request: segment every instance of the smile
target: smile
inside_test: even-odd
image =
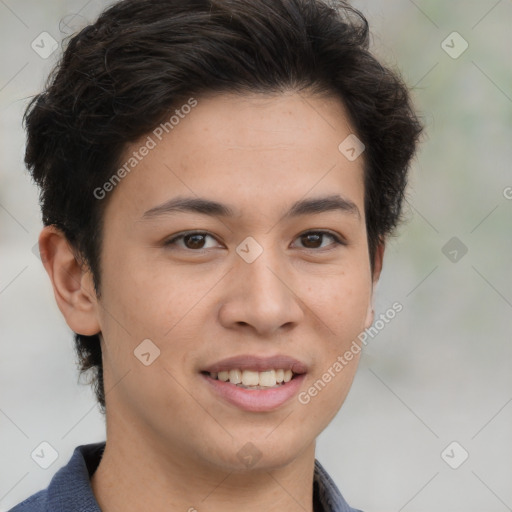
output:
[[[207,373],[213,379],[228,382],[242,388],[251,389],[265,389],[279,387],[290,381],[294,375],[291,369],[272,369],[265,371],[245,370],[237,369],[233,369],[228,371],[212,372]]]

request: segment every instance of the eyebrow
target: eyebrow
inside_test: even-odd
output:
[[[213,200],[199,197],[188,197],[178,196],[148,210],[143,214],[142,219],[148,219],[180,212],[201,214],[216,217],[235,217],[235,213],[234,209],[227,205]],[[294,203],[288,211],[282,216],[281,220],[305,215],[318,214],[330,211],[339,211],[356,217],[360,220],[361,214],[356,204],[350,200],[337,194],[322,197],[300,200]]]

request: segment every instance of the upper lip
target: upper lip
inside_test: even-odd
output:
[[[203,369],[202,371],[211,373],[236,369],[257,371],[261,372],[273,369],[278,369],[291,370],[296,374],[302,374],[307,372],[307,365],[296,359],[285,355],[279,355],[264,357],[253,355],[240,355],[221,360]]]

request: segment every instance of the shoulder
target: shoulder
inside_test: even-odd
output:
[[[67,464],[59,469],[52,478],[48,487],[32,495],[7,512],[101,512],[90,486],[90,477],[97,467],[102,456],[105,445],[105,442],[77,446]]]
[[[44,489],[34,494],[12,508],[7,512],[43,512],[47,510],[47,506],[48,490]]]

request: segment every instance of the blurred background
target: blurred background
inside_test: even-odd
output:
[[[354,384],[343,408],[317,441],[317,455],[351,505],[368,512],[399,511],[503,512],[512,510],[512,345],[510,341],[512,310],[512,44],[512,2],[508,0],[451,1],[431,0],[353,1],[369,18],[373,49],[387,65],[400,70],[413,91],[414,100],[427,128],[424,140],[412,169],[405,214],[407,221],[389,243],[375,304],[377,317],[399,301],[404,308],[368,342]],[[24,137],[20,119],[30,97],[40,91],[58,57],[62,38],[91,22],[108,3],[95,0],[0,0],[0,246],[1,256],[0,289],[0,512],[48,485],[53,474],[68,461],[76,445],[105,440],[105,425],[89,386],[78,383],[72,336],[55,303],[50,283],[35,250],[41,224],[37,190],[23,167]],[[44,440],[54,446],[59,458],[45,470],[32,461],[31,454]]]

